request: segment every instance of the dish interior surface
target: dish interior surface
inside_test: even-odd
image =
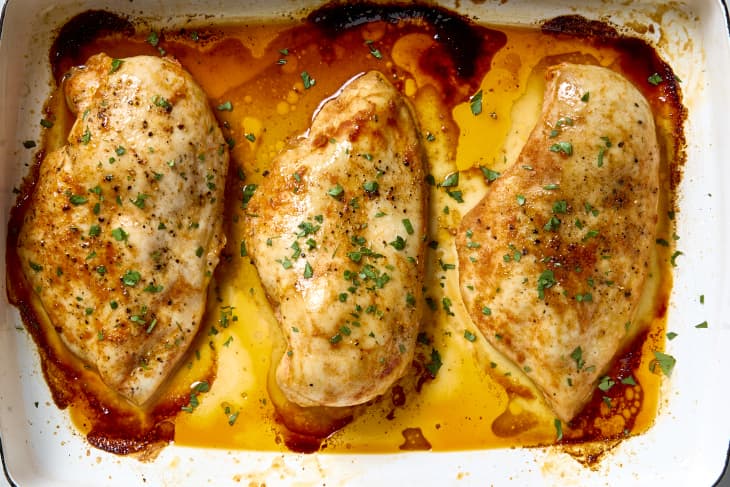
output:
[[[678,174],[673,172],[676,105],[666,104],[672,93],[645,82],[660,64],[649,56],[632,65],[630,57],[607,43],[586,44],[573,37],[542,33],[536,28],[490,24],[479,33],[493,41],[481,56],[488,61],[455,92],[441,70],[425,70],[419,60],[440,48],[427,27],[410,24],[370,23],[349,31],[331,43],[321,34],[276,18],[262,24],[190,21],[186,24],[150,21],[133,36],[103,36],[53,66],[55,78],[90,55],[102,51],[119,58],[135,54],[159,54],[161,48],[177,58],[202,85],[214,107],[230,103],[234,110],[220,109],[216,113],[231,140],[234,168],[229,179],[229,194],[240,194],[245,184],[258,184],[275,154],[286,148],[290,138],[304,132],[319,103],[348,79],[370,68],[389,74],[417,107],[430,161],[433,178],[438,183],[460,169],[463,203],[435,185],[431,192],[432,248],[428,255],[431,299],[436,309],[423,326],[423,346],[417,353],[421,372],[434,362],[433,350],[439,351],[440,370],[435,377],[412,373],[400,382],[396,394],[387,394],[324,442],[324,451],[374,453],[426,448],[441,451],[549,444],[555,441],[553,417],[528,379],[486,345],[458,302],[458,282],[450,265],[456,259],[451,233],[460,218],[488,189],[479,165],[500,172],[515,159],[538,114],[545,66],[560,61],[581,61],[611,66],[629,76],[652,102],[665,148],[663,193],[670,193]],[[276,419],[275,404],[295,418],[303,412],[289,409],[272,393],[267,376],[280,336],[255,272],[241,245],[240,198],[228,206],[229,241],[209,295],[206,327],[190,356],[164,393],[174,408],[190,406],[189,385],[208,378],[212,386],[192,412],[177,413],[175,443],[195,449],[173,447],[154,462],[175,462],[180,452],[204,450],[204,456],[218,458],[215,448],[263,452],[257,461],[271,461],[284,473],[288,461],[318,464],[320,459],[276,454],[291,449],[305,451],[321,447],[318,441],[296,434]],[[671,288],[670,262],[676,264],[675,248],[658,245],[655,260],[656,279],[646,304],[645,325],[649,332],[624,353],[623,372],[616,368],[611,374],[619,380],[633,374],[641,387],[617,387],[609,394],[595,394],[585,421],[565,430],[565,440],[612,439],[649,432],[621,443],[632,445],[655,432],[654,419],[659,401],[659,375],[649,371],[654,351],[663,347],[667,309],[663,305]],[[55,94],[42,115],[54,118],[56,124],[44,137],[47,151],[61,144],[72,119],[63,109],[62,97]],[[27,403],[57,417],[31,354],[22,353],[17,360],[34,371],[35,388],[24,388]],[[498,116],[477,118],[470,112],[469,96],[479,90],[501,94],[492,101],[485,97],[484,113]],[[89,408],[71,407],[72,423],[86,434],[97,419]],[[683,237],[681,224],[676,234],[669,218],[661,218],[657,238]],[[691,171],[693,97],[689,97],[688,164]],[[683,81],[695,87],[698,80],[685,78],[682,67],[667,59]],[[28,151],[15,151],[17,164],[30,164],[32,157]],[[672,197],[663,201],[661,215],[674,214]],[[16,342],[32,349],[29,339],[16,331]],[[47,63],[30,63],[28,69],[48,70]],[[303,70],[317,82],[304,88]],[[149,31],[162,35],[159,44],[149,42]],[[610,409],[606,396],[627,407]],[[494,143],[482,142],[485,133],[494,134]],[[23,115],[37,124],[38,111]],[[495,449],[487,454],[497,457],[506,453]],[[467,339],[470,330],[477,334],[476,340]],[[70,427],[71,442],[79,443]],[[44,97],[40,85],[34,96]],[[450,308],[444,298],[458,303]],[[689,13],[679,9],[680,19]]]

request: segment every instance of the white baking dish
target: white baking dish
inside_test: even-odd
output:
[[[679,199],[679,256],[667,327],[680,335],[667,346],[678,362],[671,379],[663,384],[659,416],[648,433],[625,440],[591,471],[556,448],[542,448],[383,455],[308,455],[193,449],[169,445],[152,464],[95,451],[75,431],[65,413],[55,407],[44,382],[32,340],[23,330],[16,309],[7,304],[4,278],[0,280],[0,432],[5,470],[10,480],[21,486],[225,485],[239,483],[322,485],[408,484],[413,485],[524,485],[547,484],[580,485],[712,485],[722,472],[730,438],[729,392],[726,372],[730,363],[730,199],[723,191],[730,183],[728,121],[730,99],[726,91],[730,77],[730,46],[726,8],[719,0],[695,0],[686,4],[644,1],[548,1],[490,0],[478,2],[441,3],[490,24],[531,24],[557,15],[577,13],[621,25],[653,25],[645,34],[683,81],[684,102],[688,109],[686,131],[688,156]],[[22,146],[24,140],[39,138],[41,111],[51,79],[47,56],[54,30],[74,15],[88,9],[107,9],[164,25],[177,19],[262,17],[295,11],[307,5],[303,0],[197,1],[138,0],[133,2],[81,0],[8,0],[4,2],[0,42],[0,178],[0,240],[4,257],[8,213],[15,197],[12,191],[26,172],[33,153]],[[695,324],[708,320],[708,329],[696,329]],[[5,276],[5,258],[1,258],[0,275]]]

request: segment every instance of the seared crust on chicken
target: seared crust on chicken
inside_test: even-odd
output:
[[[332,99],[326,102],[314,119],[308,134],[293,148],[281,154],[273,164],[271,172],[247,203],[247,221],[250,231],[245,240],[288,344],[276,372],[277,383],[289,400],[302,406],[348,406],[363,403],[385,392],[403,374],[411,362],[422,312],[422,292],[427,198],[424,186],[424,158],[415,119],[407,102],[382,74],[373,71],[351,81]]]
[[[91,57],[86,65],[75,69],[64,82],[68,105],[77,117],[65,146],[47,156],[42,162],[38,180],[18,240],[18,252],[25,275],[64,343],[79,357],[97,369],[103,382],[136,404],[145,403],[176,366],[198,330],[206,302],[207,287],[225,241],[221,221],[229,153],[204,93],[174,60],[143,56],[117,60],[101,54]]]
[[[559,419],[568,422],[582,409],[591,396],[598,378],[606,371],[617,352],[624,346],[649,272],[657,222],[659,150],[652,113],[646,99],[627,79],[608,69],[596,66],[561,64],[548,69],[542,116],[514,165],[494,182],[485,198],[463,218],[457,240],[462,295],[471,317],[489,342],[523,369],[544,395]]]

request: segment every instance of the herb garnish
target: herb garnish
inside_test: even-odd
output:
[[[576,367],[577,371],[579,371],[584,368],[585,362],[582,356],[582,350],[580,346],[578,346],[571,352],[570,356],[576,363]]]
[[[127,286],[132,287],[136,285],[141,279],[141,275],[138,271],[132,270],[127,270],[122,277],[122,282]]]
[[[378,49],[373,46],[373,41],[371,40],[366,40],[365,42],[367,45],[372,56],[376,58],[377,59],[382,59],[382,54]]]
[[[118,59],[114,58],[111,62],[111,67],[109,73],[113,73],[117,71],[122,65],[124,61],[122,59]]]
[[[490,183],[494,181],[501,175],[498,171],[494,171],[484,166],[479,166],[479,167],[487,182]]]
[[[657,365],[658,365],[665,376],[670,377],[673,369],[676,363],[676,359],[672,356],[658,351],[654,351],[655,360],[653,360],[649,365],[650,372],[654,372]]]
[[[230,100],[228,100],[218,105],[217,108],[220,111],[231,111],[234,109]]]
[[[563,437],[562,424],[560,419],[555,418],[554,420],[554,424],[556,431],[556,441],[561,441]]]
[[[647,80],[651,85],[656,86],[662,82],[663,78],[657,73],[653,73],[653,74],[649,76]]]
[[[431,361],[425,366],[432,378],[435,378],[438,372],[443,364],[442,363],[441,357],[438,351],[434,348],[432,348],[431,357]]]
[[[439,186],[444,187],[451,187],[458,186],[459,182],[459,173],[457,172],[453,172],[446,176],[446,177],[443,182],[439,184]]]
[[[542,272],[538,278],[537,284],[537,288],[538,294],[539,299],[544,299],[545,295],[543,290],[553,287],[557,282],[554,275],[553,271],[548,269]]]
[[[327,191],[328,195],[329,195],[336,199],[341,199],[342,196],[344,192],[344,188],[338,183]]]
[[[473,115],[478,116],[482,111],[482,90],[480,90],[470,98],[470,108]]]
[[[307,71],[303,71],[300,75],[305,89],[308,89],[314,86],[316,82],[316,80],[310,76],[310,75]]]
[[[566,141],[562,141],[554,144],[550,146],[549,150],[552,152],[561,153],[567,156],[571,156],[573,153],[573,147],[571,143]]]

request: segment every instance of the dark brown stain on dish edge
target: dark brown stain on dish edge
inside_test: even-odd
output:
[[[393,24],[404,22],[423,22],[429,24],[435,32],[434,37],[448,53],[448,57],[453,63],[454,73],[458,78],[467,79],[475,75],[478,70],[478,58],[482,51],[482,46],[487,45],[492,46],[486,51],[494,53],[506,43],[506,36],[501,32],[478,25],[465,17],[437,6],[416,3],[408,4],[380,4],[365,2],[354,3],[331,3],[317,9],[307,17],[308,21],[321,28],[333,38],[348,30],[369,23],[380,21]],[[491,62],[491,57],[484,61]]]
[[[81,48],[90,43],[95,39],[109,33],[122,33],[131,37],[135,31],[133,24],[126,18],[104,10],[89,10],[74,17],[61,27],[53,43],[49,54],[49,58],[54,79],[59,84],[64,74],[73,66],[86,63],[86,58],[80,59]]]

